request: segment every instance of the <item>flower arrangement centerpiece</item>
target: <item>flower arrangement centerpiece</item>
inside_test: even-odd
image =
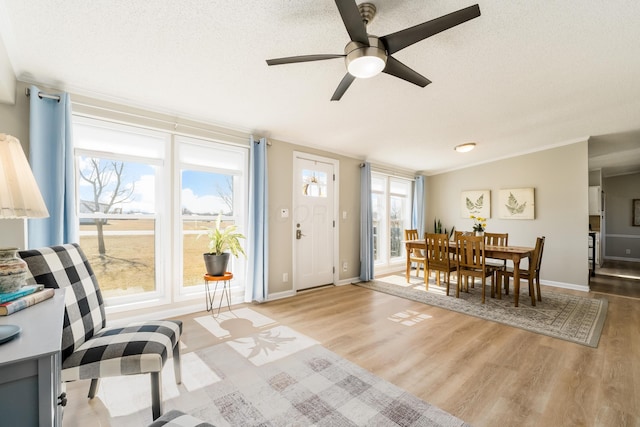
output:
[[[471,215],[470,218],[474,220],[474,222],[473,229],[477,236],[478,235],[483,235],[487,225],[486,220],[487,219],[482,217]]]

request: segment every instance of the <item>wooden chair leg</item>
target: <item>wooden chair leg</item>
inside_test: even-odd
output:
[[[446,288],[446,296],[449,296],[450,280],[450,272],[445,272]]]
[[[159,371],[157,372],[151,372],[150,375],[151,383],[152,405],[152,416],[154,421],[161,416],[162,412],[162,391],[161,372]]]
[[[542,301],[541,297],[540,282],[539,278],[537,275],[535,279],[536,280],[537,296],[538,301]]]
[[[88,399],[93,399],[95,396],[99,387],[99,378],[95,378],[91,380],[90,387],[88,394]]]

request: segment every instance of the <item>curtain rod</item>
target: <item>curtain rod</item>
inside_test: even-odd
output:
[[[60,96],[58,95],[44,93],[46,92],[39,91],[38,93],[38,97],[40,98],[44,98],[56,100],[58,102],[60,102]],[[30,98],[30,88],[26,87],[28,88],[25,88],[25,95]]]

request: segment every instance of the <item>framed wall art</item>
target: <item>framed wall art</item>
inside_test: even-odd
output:
[[[535,209],[534,188],[518,188],[516,189],[508,189],[500,190],[499,195],[499,218],[504,219],[535,219]]]
[[[490,210],[490,190],[474,190],[472,191],[465,191],[461,192],[461,217],[468,219],[471,215],[486,218],[490,218],[491,211]]]
[[[633,208],[632,217],[632,225],[635,226],[640,226],[640,199],[633,199],[632,204],[632,210]]]

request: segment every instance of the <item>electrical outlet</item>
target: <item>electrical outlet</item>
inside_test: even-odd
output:
[[[348,270],[348,263],[345,261],[344,260],[342,267],[342,271],[345,272]]]
[[[288,273],[283,273],[283,279],[282,279],[284,283],[288,282]]]
[[[630,249],[626,249],[626,254],[629,255],[631,254],[631,250]]]

